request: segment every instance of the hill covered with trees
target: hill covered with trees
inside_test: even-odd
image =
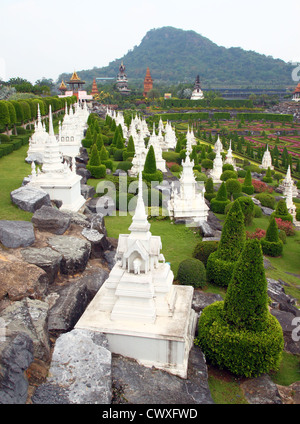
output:
[[[227,48],[219,46],[203,36],[193,31],[187,31],[170,27],[157,28],[147,32],[139,45],[130,50],[122,57],[110,62],[108,66],[100,68],[95,67],[91,70],[82,70],[77,74],[89,84],[95,77],[116,77],[122,60],[126,67],[126,71],[129,82],[141,84],[145,76],[147,67],[149,66],[152,78],[159,84],[193,83],[199,73],[201,82],[203,88],[232,87],[242,88],[253,87],[276,87],[281,88],[294,86],[291,76],[293,66],[279,59],[257,53],[253,51],[246,51],[238,47]],[[64,73],[59,76],[59,81],[69,78],[71,74]]]

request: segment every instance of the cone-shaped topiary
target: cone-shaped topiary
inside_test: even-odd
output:
[[[260,240],[262,248],[263,253],[268,256],[277,257],[282,255],[283,247],[283,242],[279,239],[278,228],[276,221],[274,216],[271,216],[270,222],[266,232],[266,236],[265,238]]]
[[[246,173],[243,185],[242,186],[242,192],[243,192],[250,195],[254,193],[254,188],[252,184],[252,178],[250,169],[249,168],[246,172]]]
[[[207,263],[207,276],[209,281],[217,285],[224,286],[228,285],[232,275],[234,266],[243,248],[246,239],[246,235],[244,221],[244,216],[238,198],[229,210],[224,223],[220,240],[217,251],[212,253],[209,257]]]
[[[207,182],[205,184],[205,189],[206,193],[214,193],[214,187],[213,180],[212,178],[208,178]]]
[[[286,204],[286,200],[284,199],[280,199],[276,207],[275,212],[273,212],[271,216],[273,216],[276,218],[280,218],[285,221],[288,221],[293,222],[293,218],[291,214],[289,214]]]
[[[222,201],[226,201],[227,199],[227,191],[225,182],[223,181],[217,193],[216,200]]]
[[[101,161],[105,161],[109,159],[109,154],[104,145],[103,145],[99,153],[100,159]]]
[[[233,373],[241,376],[256,377],[271,370],[277,370],[280,363],[284,342],[282,329],[278,321],[268,310],[267,284],[264,271],[262,254],[258,240],[248,240],[245,245],[240,257],[237,262],[226,294],[225,301],[215,302],[205,308],[199,318],[198,337],[194,344],[198,344],[209,362],[222,368],[226,368]]]
[[[100,132],[99,134],[98,132],[97,137],[96,143],[98,151],[99,151],[99,153],[104,145],[103,138]]]
[[[156,165],[156,161],[154,149],[152,145],[151,145],[147,154],[145,161],[144,168],[144,172],[148,174],[152,174],[156,173],[157,169]]]
[[[230,202],[230,201],[227,197],[227,191],[225,182],[223,181],[217,193],[216,197],[211,199],[211,210],[216,213],[220,213],[224,214],[225,212],[225,208]]]
[[[263,263],[263,257],[261,247],[259,240],[246,240],[244,248],[236,264],[235,269],[227,290],[224,306],[225,318],[230,324],[234,324],[237,328],[242,328],[253,331],[263,331],[266,327],[267,323],[268,307],[267,284]]]
[[[127,148],[127,152],[131,152],[135,153],[135,148],[134,141],[132,136],[130,136],[128,142]]]
[[[93,144],[91,151],[91,153],[88,164],[90,166],[100,166],[101,164],[101,162],[98,150],[96,144]]]
[[[116,148],[119,149],[124,149],[125,145],[124,146],[124,141],[122,135],[119,133],[121,132],[119,132],[116,144]]]

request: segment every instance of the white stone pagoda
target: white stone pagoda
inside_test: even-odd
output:
[[[60,209],[65,210],[77,211],[84,205],[85,201],[84,197],[81,194],[81,187],[80,182],[82,177],[76,174],[75,164],[73,159],[72,171],[67,163],[62,161],[62,157],[58,140],[54,134],[53,127],[51,105],[49,107],[49,135],[45,145],[44,157],[41,173],[40,170],[36,171],[34,162],[32,165],[32,172],[30,181],[28,185],[40,188],[47,192],[50,196],[50,200],[58,200],[62,201],[62,205]]]
[[[224,151],[222,142],[221,141],[219,134],[218,135],[217,140],[215,144],[214,145],[214,150],[216,153],[217,149],[221,154]]]
[[[264,153],[262,160],[262,165],[261,163],[260,168],[265,169],[271,168],[269,169],[273,170],[274,168],[274,166],[272,164],[272,158],[267,144],[267,148],[265,152]]]
[[[177,141],[175,130],[173,129],[171,124],[167,121],[165,128],[165,134],[164,139],[167,150],[171,149],[175,149]]]
[[[201,89],[200,79],[199,75],[197,75],[195,83],[193,92],[192,93],[191,100],[200,100],[204,98],[204,95],[202,90]]]
[[[284,178],[279,186],[283,191],[283,196],[286,196],[289,189],[290,186],[291,188],[293,197],[297,197],[298,195],[298,190],[294,183],[294,182],[291,176],[291,171],[290,166],[289,164],[287,171],[285,178]]]
[[[146,160],[147,150],[145,146],[144,137],[140,134],[139,133],[137,140],[137,142],[135,142],[135,153],[132,162],[133,166],[132,167],[128,172],[129,176],[131,176],[135,177],[139,174],[140,170],[144,168],[145,160]]]
[[[152,145],[154,150],[156,162],[156,165],[157,169],[163,172],[167,172],[166,166],[166,162],[163,158],[162,155],[162,151],[157,135],[156,137],[155,128],[155,122],[153,125],[153,132],[149,139],[148,145],[147,148],[147,154],[151,145]]]
[[[182,171],[179,182],[180,184],[178,192],[173,182],[169,203],[168,201],[168,212],[171,219],[180,220],[184,220],[188,225],[197,226],[202,222],[207,220],[209,209],[205,202],[204,194],[205,194],[204,184],[201,192],[199,192],[193,170],[194,162],[190,160],[190,152],[188,149],[185,160],[182,163],[183,170]]]
[[[227,152],[226,158],[224,162],[224,164],[229,164],[233,166],[234,170],[238,169],[236,167],[236,163],[234,158],[232,154],[231,141],[230,139],[230,143],[229,148]]]
[[[47,141],[49,135],[46,131],[45,127],[42,123],[40,109],[40,107],[38,103],[37,117],[37,121],[35,124],[35,130],[29,140],[29,147],[27,153],[26,162],[30,163],[34,161],[35,162],[41,164],[43,163],[43,159],[45,147],[46,139]]]
[[[174,274],[161,252],[162,245],[160,236],[153,236],[150,231],[142,195],[142,177],[140,171],[139,178],[139,190],[136,210],[129,228],[130,234],[119,234],[117,253],[118,259],[109,276],[89,305],[77,323],[75,328],[103,333],[106,337],[111,352],[135,359],[144,366],[155,367],[179,376],[186,379],[189,353],[194,338],[197,315],[192,308],[193,288],[189,286],[173,285]]]

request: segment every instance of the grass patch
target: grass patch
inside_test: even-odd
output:
[[[11,202],[10,195],[11,191],[21,187],[23,179],[31,173],[31,166],[24,161],[28,149],[28,145],[24,145],[19,149],[6,156],[0,158],[0,184],[1,188],[0,193],[0,220],[19,220],[30,221],[33,213],[26,212],[20,209]]]
[[[279,370],[276,372],[270,373],[270,376],[273,382],[279,385],[288,386],[293,383],[300,380],[300,355],[294,355],[287,352],[283,352],[282,359]]]
[[[227,371],[225,370],[220,370],[211,366],[208,366],[208,381],[209,387],[213,401],[217,404],[249,404],[244,396],[239,384],[239,379]]]

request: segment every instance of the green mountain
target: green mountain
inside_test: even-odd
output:
[[[194,31],[186,31],[170,27],[157,28],[147,32],[139,45],[135,47],[122,57],[111,62],[106,67],[83,70],[77,74],[89,84],[96,77],[116,77],[122,60],[126,68],[126,72],[129,82],[142,83],[146,73],[147,66],[149,66],[152,77],[156,84],[175,84],[183,82],[193,84],[198,73],[203,88],[231,87],[253,88],[258,87],[266,87],[281,88],[294,86],[291,76],[293,66],[281,60],[251,51],[246,51],[238,47],[226,48],[218,45]],[[71,74],[63,74],[59,76],[59,81],[69,78]]]

